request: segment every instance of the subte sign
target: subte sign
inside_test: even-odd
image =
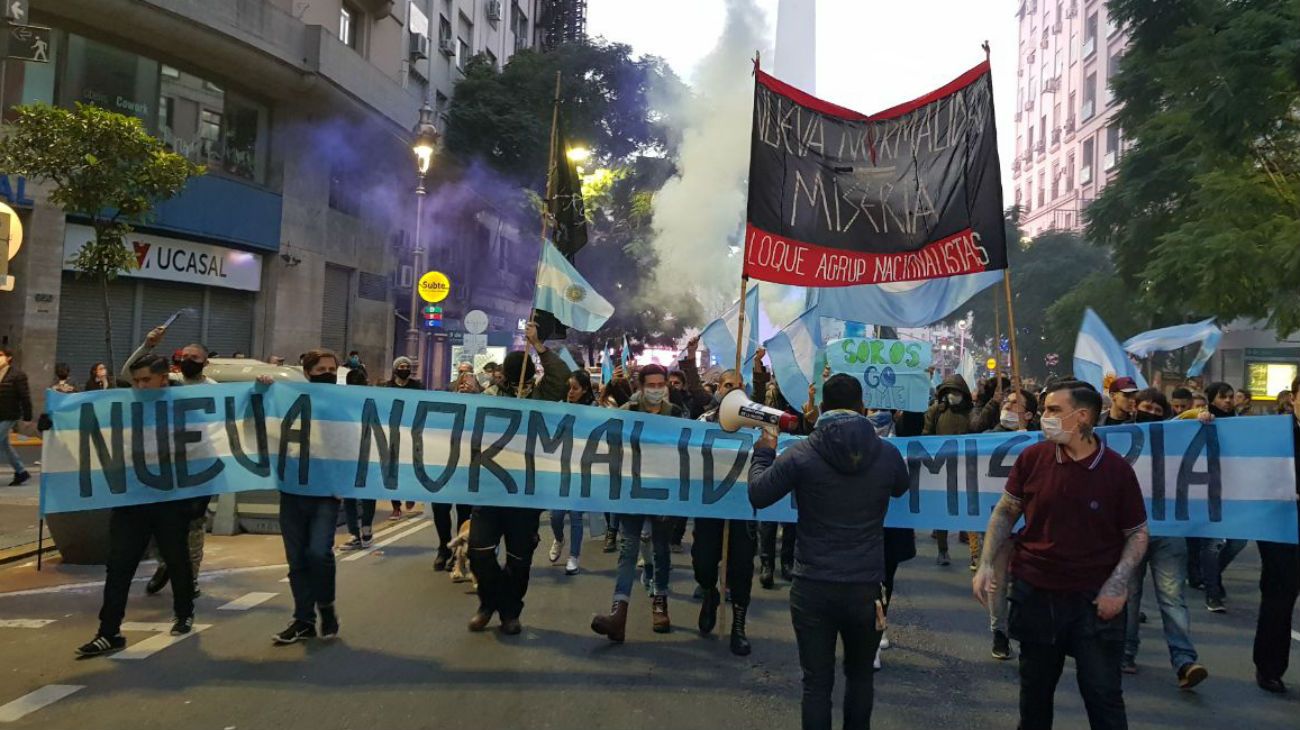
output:
[[[450,285],[448,277],[439,271],[430,271],[423,275],[418,282],[418,291],[421,298],[430,303],[442,302],[449,295]]]

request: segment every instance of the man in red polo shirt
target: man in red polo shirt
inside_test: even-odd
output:
[[[1009,635],[1020,642],[1020,730],[1050,730],[1053,719],[1053,697],[1067,654],[1075,658],[1079,686],[1092,730],[1127,730],[1120,671],[1125,635],[1124,608],[1132,579],[1149,542],[1145,504],[1135,473],[1119,454],[1103,446],[1092,432],[1102,409],[1101,396],[1087,383],[1066,380],[1049,387],[1043,407],[1042,428],[1045,440],[1021,452],[1006,482],[1006,490],[990,519],[981,564],[973,581],[974,596],[984,605],[995,588],[994,559],[1010,540],[1012,527],[1023,515],[1025,526],[1015,541],[1011,563]]]

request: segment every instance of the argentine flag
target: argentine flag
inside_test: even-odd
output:
[[[1223,333],[1214,323],[1214,318],[1209,318],[1200,322],[1168,327],[1141,333],[1125,341],[1122,346],[1124,350],[1138,357],[1145,357],[1156,351],[1172,351],[1196,343],[1201,343],[1201,349],[1186,374],[1190,377],[1198,376],[1206,363],[1216,350]]]
[[[1109,373],[1119,377],[1132,377],[1141,390],[1149,387],[1136,364],[1129,357],[1098,315],[1091,308],[1087,308],[1076,341],[1073,360],[1075,377],[1094,386],[1100,392],[1104,392],[1103,382]]]
[[[909,328],[927,325],[944,318],[978,293],[1003,280],[1003,271],[997,270],[922,281],[901,282],[886,284],[820,288],[815,294],[823,316],[858,322],[867,322],[880,326],[905,327]]]
[[[797,407],[804,404],[810,384],[816,382],[818,355],[824,346],[821,330],[821,317],[819,309],[814,305],[764,343],[780,391],[789,403]]]
[[[706,326],[699,337],[711,354],[724,369],[734,368],[736,361],[736,348],[739,325],[739,301],[730,307],[723,315]],[[746,348],[742,370],[742,379],[749,368],[760,342],[759,333],[759,287],[756,285],[749,288],[745,298],[745,342]]]
[[[542,258],[539,265],[534,303],[534,308],[552,313],[562,323],[579,331],[595,332],[614,314],[614,307],[591,287],[554,245],[544,241]]]

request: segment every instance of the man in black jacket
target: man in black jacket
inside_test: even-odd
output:
[[[9,434],[20,421],[32,421],[33,412],[27,376],[13,365],[13,352],[8,348],[0,348],[0,452],[4,453],[14,471],[14,477],[8,486],[18,486],[24,484],[30,477],[21,460],[10,444]]]
[[[811,436],[777,456],[775,434],[766,431],[754,450],[749,475],[749,500],[756,509],[768,507],[793,492],[799,509],[790,607],[803,674],[802,724],[803,730],[830,730],[836,643],[841,637],[845,647],[844,670],[846,681],[843,726],[848,730],[869,728],[873,702],[873,661],[885,625],[881,584],[885,578],[884,521],[891,497],[903,496],[909,488],[908,469],[897,449],[877,436],[873,425],[865,416],[861,383],[849,375],[837,374],[825,381],[819,419]]]

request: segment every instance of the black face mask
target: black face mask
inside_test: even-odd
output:
[[[409,378],[411,375],[411,371],[404,369],[393,371],[396,378],[404,380]]]
[[[1140,410],[1135,413],[1135,421],[1138,423],[1146,423],[1162,421],[1165,420],[1160,416]]]
[[[337,384],[337,377],[336,373],[324,373],[320,374],[309,376],[309,382],[316,383]]]
[[[188,379],[194,379],[198,377],[202,374],[206,363],[189,360],[181,360],[179,367],[183,376]]]
[[[1212,403],[1210,403],[1207,408],[1211,414],[1217,418],[1222,418],[1235,416],[1236,412],[1232,409],[1224,410],[1219,408]]]

